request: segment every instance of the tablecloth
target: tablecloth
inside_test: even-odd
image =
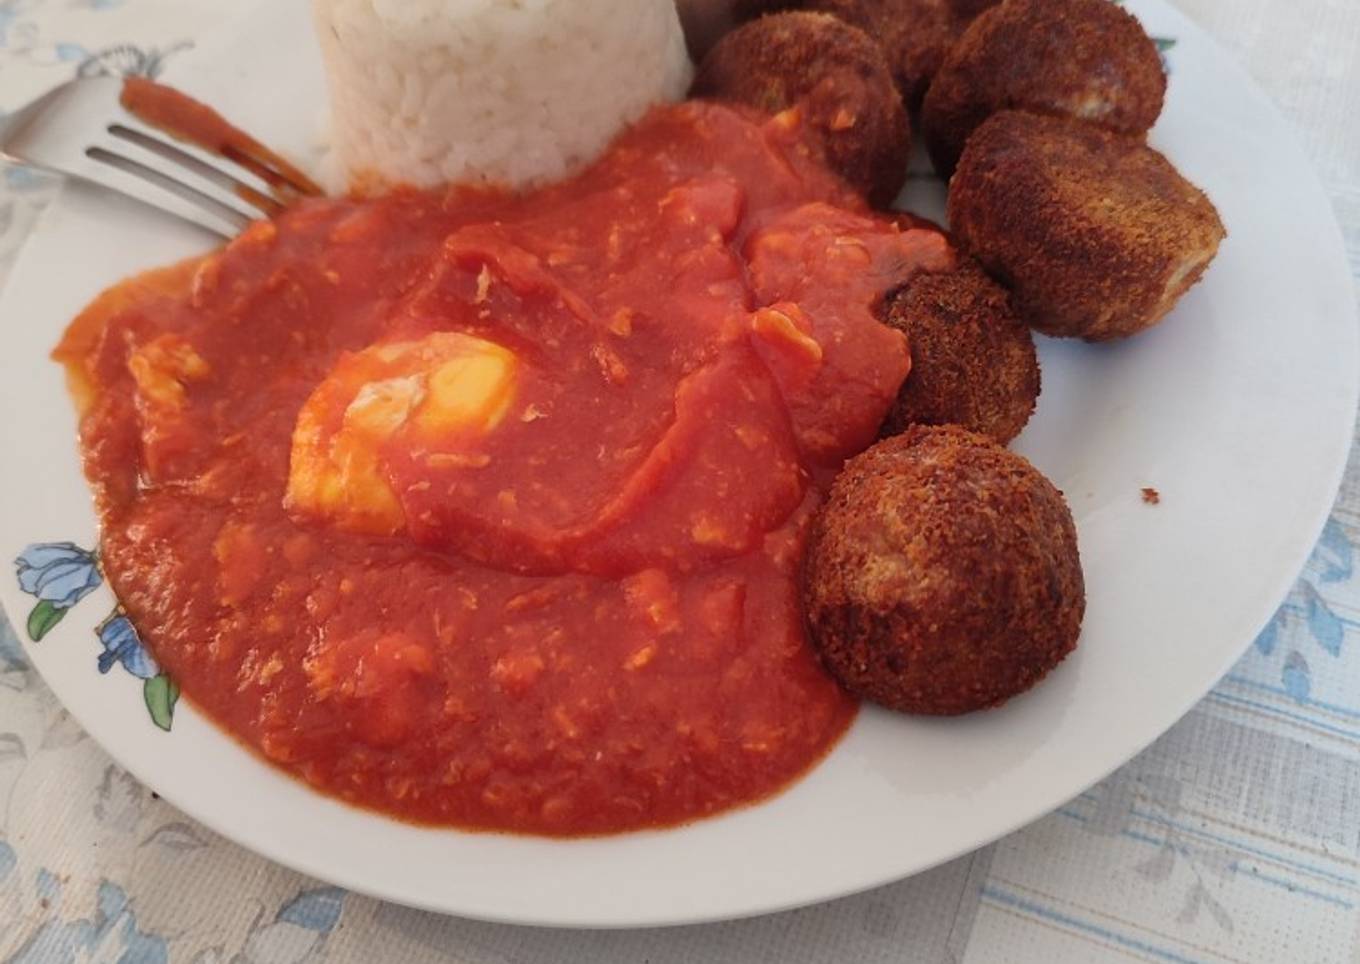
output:
[[[1237,665],[1189,715],[1133,762],[1043,820],[973,854],[900,883],[821,906],[742,922],[661,930],[577,932],[491,925],[417,912],[325,886],[240,849],[170,807],[113,763],[68,716],[28,665],[11,629],[0,616],[0,960],[27,964],[68,962],[300,964],[307,961],[609,964],[613,962],[1052,962],[1126,959],[1166,962],[1360,962],[1360,462],[1353,458],[1334,512],[1294,590]],[[1294,122],[1334,201],[1355,275],[1360,279],[1360,3],[1355,0],[1176,0],[1183,9],[1238,56]],[[0,0],[0,114],[76,72],[155,71],[240,8],[210,0]],[[0,167],[0,283],[55,184],[29,171]]]

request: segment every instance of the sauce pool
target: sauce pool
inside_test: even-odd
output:
[[[770,795],[815,764],[850,725],[856,706],[821,669],[805,637],[796,581],[806,526],[841,461],[870,444],[910,365],[905,340],[873,317],[882,296],[918,271],[948,268],[952,256],[941,236],[880,220],[801,148],[788,116],[762,122],[723,106],[692,103],[655,110],[578,178],[528,194],[399,191],[377,199],[303,200],[206,258],[131,280],[103,295],[73,322],[58,350],[84,400],[81,447],[101,518],[103,568],[145,642],[200,710],[264,757],[328,794],[414,822],[554,835],[605,833],[680,823]]]

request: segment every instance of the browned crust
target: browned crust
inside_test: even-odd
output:
[[[978,16],[986,10],[998,5],[1003,0],[945,0],[955,17],[970,21]]]
[[[974,133],[950,186],[949,216],[955,240],[1010,290],[1024,320],[1042,332],[1096,341],[1125,337],[1155,324],[1202,275],[1226,233],[1212,203],[1161,155],[1134,137],[1119,135],[1080,122],[1005,111],[993,116]]]
[[[905,104],[913,111],[919,108],[929,83],[952,46],[975,17],[1002,0],[738,0],[732,7],[738,22],[776,11],[798,9],[829,13],[864,31],[882,46]]]
[[[1167,82],[1156,46],[1133,16],[1107,0],[1009,0],[977,17],[946,56],[925,97],[922,112],[922,131],[937,172],[946,177],[952,172],[970,134],[993,112],[1010,109],[1079,118],[1130,134],[1144,134],[1160,115]]]
[[[824,13],[791,12],[769,15],[746,24],[725,36],[709,53],[699,68],[690,94],[747,104],[773,114],[795,106],[801,109],[811,138],[823,153],[829,166],[878,206],[889,204],[904,184],[910,147],[909,123],[882,50],[864,32]]]
[[[812,531],[805,560],[802,594],[811,637],[827,669],[854,695],[905,712],[952,716],[999,704],[1034,685],[1076,647],[1086,599],[1074,523],[1061,493],[1025,460],[984,437],[953,427],[916,427],[876,445],[846,465]]]
[[[899,90],[908,106],[918,106],[930,78],[939,67],[948,48],[959,32],[944,0],[810,0],[806,8],[831,14],[863,30],[880,44],[886,56]]]
[[[913,363],[911,370],[881,429],[884,436],[898,434],[913,424],[939,425],[954,424],[1006,443],[1018,435],[1032,415],[1040,390],[1040,373],[1032,333],[1013,310],[1008,293],[989,278],[975,262],[966,258],[954,272],[920,275],[886,302],[883,322],[906,333]]]
[[[802,4],[797,0],[733,0],[732,6],[733,16],[739,21],[749,20],[766,14],[798,8]]]

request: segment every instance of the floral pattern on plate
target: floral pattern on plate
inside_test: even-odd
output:
[[[103,578],[97,553],[68,542],[30,544],[14,561],[20,589],[38,600],[25,621],[28,636],[35,643],[39,642],[87,595],[102,584]],[[179,687],[160,668],[141,640],[130,619],[118,607],[94,630],[103,648],[96,665],[100,673],[106,674],[117,664],[143,682],[143,697],[152,722],[162,730],[169,731],[172,725],[174,709],[179,697]]]

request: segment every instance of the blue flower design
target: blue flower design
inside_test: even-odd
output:
[[[121,664],[128,673],[143,681],[143,700],[153,724],[167,732],[172,728],[174,709],[179,697],[179,687],[169,676],[161,671],[159,665],[143,643],[130,619],[116,609],[95,631],[105,651],[98,658],[99,673],[108,673],[115,664]]]
[[[159,675],[159,667],[140,639],[131,621],[125,615],[115,614],[96,630],[105,651],[98,657],[98,668],[101,673],[107,673],[115,663],[121,663],[128,672],[142,680],[149,680]]]
[[[1356,624],[1337,613],[1328,603],[1322,592],[1330,585],[1348,583],[1354,578],[1356,570],[1356,550],[1342,524],[1334,517],[1328,520],[1315,549],[1290,596],[1255,640],[1255,649],[1262,657],[1271,658],[1286,635],[1284,629],[1288,621],[1300,622],[1308,634],[1297,636],[1299,640],[1311,639],[1324,654],[1335,659],[1343,657],[1348,629]],[[1309,655],[1316,659],[1316,653],[1305,654],[1300,648],[1289,647],[1280,671],[1280,679],[1285,693],[1301,704],[1311,700],[1312,672]]]
[[[54,175],[45,175],[32,168],[9,165],[0,166],[0,175],[3,175],[3,186],[12,192],[24,192],[33,191],[45,185],[53,183]],[[4,114],[0,111],[0,120]]]
[[[346,891],[337,887],[324,887],[301,892],[281,907],[276,916],[276,921],[289,923],[322,934],[328,934],[334,929],[342,914]]]
[[[16,636],[7,619],[0,612],[0,673],[15,670],[22,670],[29,665]]]
[[[1281,677],[1285,691],[1296,701],[1302,703],[1307,702],[1311,689],[1311,671],[1304,655],[1296,650],[1289,653],[1282,670]]]
[[[1319,572],[1320,582],[1331,583],[1345,582],[1352,577],[1354,570],[1354,549],[1344,529],[1335,517],[1328,519],[1311,562]]]
[[[31,544],[15,560],[19,585],[22,591],[36,597],[38,601],[27,620],[28,635],[37,643],[64,618],[69,609],[100,585],[102,580],[95,554],[68,542]]]
[[[162,72],[168,59],[174,54],[192,47],[192,43],[184,41],[163,49],[152,47],[144,49],[130,44],[119,44],[91,53],[81,50],[82,57],[77,72],[78,77],[105,76],[142,76],[153,79]]]
[[[99,959],[141,964],[164,964],[168,959],[168,943],[163,936],[142,930],[126,893],[120,886],[107,880],[101,880],[98,887],[94,912],[89,918],[70,920],[55,912],[8,960],[13,964],[41,964]],[[62,885],[50,871],[43,869],[39,873],[35,888],[47,907],[56,907],[62,898]]]
[[[1273,653],[1279,639],[1280,618],[1277,613],[1255,639],[1255,648],[1264,656],[1269,656]]]
[[[102,582],[94,554],[68,542],[29,545],[16,560],[18,579],[21,590],[60,609],[70,608]]]
[[[8,45],[10,30],[18,23],[20,15],[30,13],[33,8],[33,0],[0,0],[0,49]]]
[[[31,544],[16,559],[17,578],[22,591],[39,600],[27,619],[27,635],[36,643],[54,628],[77,603],[103,582],[96,553],[69,542]],[[97,660],[98,671],[105,675],[118,663],[131,675],[143,681],[143,699],[152,723],[166,732],[171,729],[174,711],[180,692],[176,683],[164,673],[142,642],[133,624],[119,607],[94,629],[103,649]],[[0,665],[22,665],[22,654],[10,652],[5,636],[0,632]]]

